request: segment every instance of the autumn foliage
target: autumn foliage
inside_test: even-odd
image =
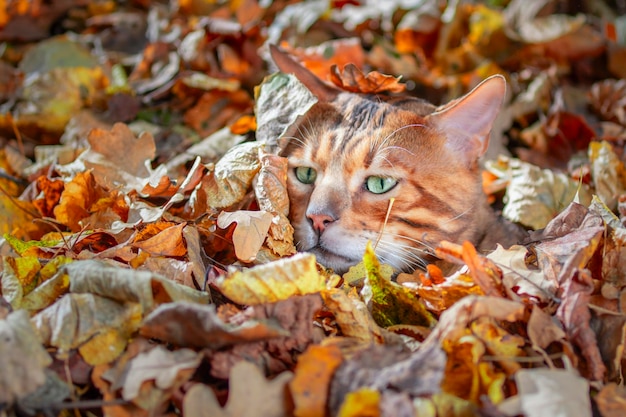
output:
[[[52,415],[316,416],[561,416],[626,416],[623,366],[626,322],[621,302],[626,300],[626,26],[622,2],[493,1],[483,3],[432,1],[188,1],[13,1],[0,1],[0,232],[0,416]],[[505,74],[510,91],[492,134],[483,176],[485,192],[503,216],[531,231],[527,244],[480,254],[471,244],[443,243],[432,251],[443,261],[411,274],[396,274],[374,256],[373,241],[360,264],[341,277],[322,267],[311,254],[296,253],[286,190],[286,160],[276,155],[286,128],[316,100],[292,77],[274,73],[266,45],[276,43],[320,77],[350,92],[417,95],[438,104],[462,95],[490,74]]]

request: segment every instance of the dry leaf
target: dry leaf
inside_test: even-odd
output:
[[[258,266],[242,271],[236,271],[218,279],[216,284],[222,293],[234,302],[244,305],[253,305],[279,301],[295,295],[302,295],[320,291],[325,288],[324,276],[320,275],[317,269],[314,255],[306,254],[300,254],[284,259],[267,264]]]
[[[519,411],[513,411],[512,414],[523,414],[527,416],[539,416],[548,415],[558,417],[590,417],[592,413],[589,395],[589,385],[587,381],[571,371],[552,369],[527,369],[518,371],[515,377],[518,390]]]
[[[294,372],[294,377],[289,383],[289,387],[294,403],[294,415],[301,417],[325,417],[326,413],[326,407],[328,396],[328,387],[332,379],[335,370],[339,366],[343,359],[340,349],[336,346],[331,345],[329,346],[311,346],[299,356],[298,363]]]
[[[595,398],[598,407],[600,412],[603,417],[622,417],[626,411],[626,389],[624,386],[613,383],[609,383],[603,387]]]
[[[290,335],[287,331],[274,323],[255,320],[249,320],[237,325],[223,322],[218,316],[214,305],[206,305],[174,302],[161,305],[144,319],[140,331],[143,336],[160,340],[167,343],[185,347],[208,347],[218,349],[238,343],[245,343],[265,340]]]
[[[370,72],[366,75],[357,67],[353,64],[348,64],[343,69],[342,73],[335,64],[331,68],[331,81],[336,85],[344,90],[356,93],[369,94],[375,94],[385,92],[399,93],[405,91],[407,85],[399,83],[401,77],[395,77],[374,71]]]
[[[515,159],[501,158],[497,164],[488,165],[490,171],[499,177],[506,178],[509,182],[504,200],[505,204],[502,215],[511,221],[535,229],[543,228],[577,196],[581,204],[587,204],[591,201],[591,197],[585,187],[567,177],[563,174],[539,168]]]
[[[41,344],[34,327],[29,320],[27,312],[23,311],[16,311],[0,319],[0,337],[2,341],[0,345],[0,385],[0,403],[11,405],[18,399],[34,391],[46,382],[45,368],[53,361]]]
[[[626,169],[623,162],[617,156],[609,143],[605,142],[592,142],[589,147],[589,157],[591,164],[591,171],[595,187],[595,191],[604,204],[611,210],[617,209],[617,201],[620,196],[626,192]]]
[[[181,385],[192,376],[202,359],[202,355],[189,349],[179,349],[172,351],[167,350],[162,346],[157,346],[146,353],[141,353],[130,361],[127,375],[123,384],[122,395],[125,400],[131,400],[135,398],[139,395],[140,386],[146,381],[150,381],[154,380],[155,386],[162,390],[169,390]]]
[[[136,241],[132,246],[145,251],[155,256],[181,257],[187,255],[187,250],[183,236],[183,230],[186,225],[184,222],[164,229],[154,236],[142,241]]]
[[[286,415],[286,386],[292,378],[292,374],[288,372],[283,372],[271,381],[267,380],[255,365],[245,361],[241,361],[233,367],[230,375],[229,394],[227,404],[222,408],[217,400],[213,391],[197,384],[188,391],[184,399],[185,415],[189,417],[207,417],[211,416],[222,417],[282,417]]]
[[[236,223],[232,238],[237,258],[245,262],[250,262],[254,261],[259,250],[264,242],[273,219],[273,215],[265,211],[248,211],[241,210],[234,212],[221,212],[217,220],[218,227],[225,229],[233,223]]]

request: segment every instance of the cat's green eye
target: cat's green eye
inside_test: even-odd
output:
[[[306,184],[311,184],[315,182],[317,174],[316,170],[310,167],[303,166],[295,168],[295,173],[296,177],[301,183]]]
[[[381,194],[385,193],[393,188],[399,181],[389,177],[373,176],[369,176],[366,180],[365,186],[368,191],[375,194]]]

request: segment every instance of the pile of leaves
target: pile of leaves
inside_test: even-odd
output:
[[[584,6],[549,0],[490,1],[484,4],[422,0],[275,1],[249,0],[198,2],[18,1],[0,2],[0,147],[0,256],[0,416],[48,415],[323,416],[515,416],[621,416],[626,412],[623,368],[626,322],[621,302],[626,300],[626,166],[626,20],[620,3],[584,2]],[[459,96],[491,73],[507,76],[509,97],[493,131],[484,174],[484,188],[501,214],[531,231],[529,243],[480,255],[472,245],[442,242],[435,253],[458,268],[446,274],[436,266],[393,278],[369,246],[360,265],[341,277],[317,264],[313,255],[296,254],[285,187],[286,161],[277,155],[280,134],[316,100],[292,77],[273,73],[266,45],[278,43],[319,76],[351,91],[392,92],[400,90],[440,103]]]

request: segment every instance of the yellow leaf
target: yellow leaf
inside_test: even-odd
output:
[[[419,325],[431,328],[435,326],[437,322],[431,313],[427,311],[422,301],[416,293],[391,281],[388,277],[384,277],[381,272],[381,266],[369,241],[363,259],[367,276],[362,292],[366,302],[370,308],[373,317],[380,326],[385,327],[400,324],[406,324]]]
[[[347,394],[342,404],[337,417],[376,417],[380,416],[379,401],[380,403],[380,393],[373,389],[367,388],[363,388]]]
[[[288,298],[294,295],[301,295],[318,292],[325,288],[325,281],[323,276],[318,272],[314,255],[308,254],[298,254],[293,257],[258,266],[242,271],[236,271],[217,280],[216,284],[223,294],[236,303],[246,305],[253,305],[274,302]]]
[[[79,347],[78,350],[85,362],[91,365],[107,364],[115,360],[125,349],[130,335],[121,332],[116,328],[109,328],[101,331],[84,344]],[[141,317],[139,314],[138,318],[140,321]]]

